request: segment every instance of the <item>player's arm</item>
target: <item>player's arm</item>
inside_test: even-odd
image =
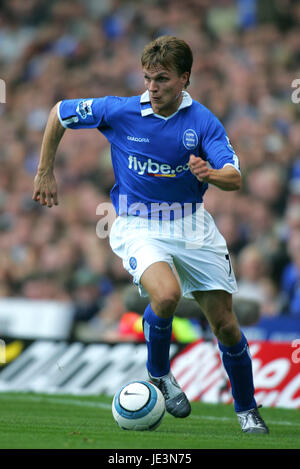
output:
[[[53,204],[58,206],[57,190],[57,186],[54,174],[54,164],[57,148],[66,129],[62,126],[58,117],[57,110],[59,103],[58,103],[51,109],[43,137],[40,156],[37,173],[34,179],[34,190],[32,200],[39,201],[41,205],[46,205],[51,208]]]
[[[197,177],[199,181],[208,183],[216,186],[225,191],[232,191],[241,189],[241,176],[239,160],[222,124],[217,117],[213,115],[210,111],[206,110],[204,116],[205,118],[200,123],[199,135],[201,140],[201,145],[199,151],[200,156],[190,155],[189,165],[192,173]]]
[[[208,167],[206,161],[201,158],[194,155],[190,155],[189,164],[190,169],[192,173],[196,176],[199,181],[208,183],[216,186],[223,190],[228,191],[232,191],[241,189],[241,175],[239,171],[229,164],[220,169],[213,169]]]
[[[63,100],[56,104],[51,110],[43,137],[39,164],[37,174],[34,181],[34,185],[33,200],[40,201],[41,205],[45,205],[51,207],[58,204],[57,193],[57,187],[54,175],[54,164],[57,148],[66,128],[71,129],[101,128],[103,125],[106,129],[109,127],[110,109],[113,108],[113,103],[119,104],[118,98],[110,97],[109,100],[110,105],[106,105],[108,98],[91,98],[69,99]]]

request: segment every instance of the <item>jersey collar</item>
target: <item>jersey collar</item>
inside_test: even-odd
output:
[[[141,113],[142,117],[144,117],[152,114],[153,115],[159,118],[166,120],[174,116],[178,112],[182,109],[188,107],[192,105],[192,99],[189,93],[185,91],[181,91],[183,96],[182,101],[177,111],[173,114],[167,117],[162,116],[154,113],[154,112],[151,106],[149,91],[147,90],[141,95],[140,99],[141,109]]]

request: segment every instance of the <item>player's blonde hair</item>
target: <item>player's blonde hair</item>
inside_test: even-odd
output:
[[[160,65],[167,69],[175,69],[179,76],[188,71],[190,77],[193,60],[193,55],[190,46],[183,40],[173,36],[164,35],[157,38],[145,46],[141,58],[142,67],[148,69]],[[190,80],[188,78],[185,88],[190,84]]]

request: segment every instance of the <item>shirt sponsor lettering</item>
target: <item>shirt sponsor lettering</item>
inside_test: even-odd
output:
[[[184,171],[188,171],[189,169],[188,162],[184,165],[177,165],[174,169],[171,165],[164,163],[161,164],[156,162],[149,158],[145,161],[141,161],[135,156],[129,155],[128,159],[129,163],[128,168],[131,170],[135,171],[140,175],[145,175],[157,177],[175,177]]]

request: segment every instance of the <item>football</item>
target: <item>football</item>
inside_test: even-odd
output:
[[[133,381],[123,386],[114,396],[112,404],[112,411],[114,419],[120,427],[125,430],[146,431],[155,430],[160,424],[165,413],[165,400],[160,390],[154,385],[147,381]]]

